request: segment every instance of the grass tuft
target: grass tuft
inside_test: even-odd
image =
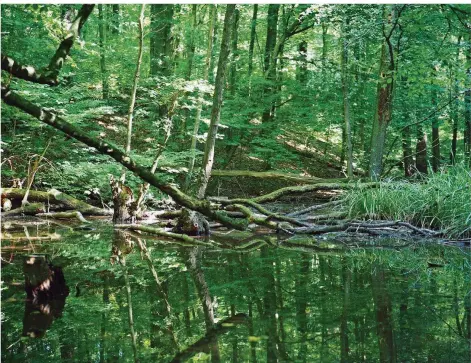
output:
[[[460,165],[446,170],[431,175],[423,182],[396,181],[382,182],[378,188],[363,190],[351,190],[346,193],[346,199],[350,218],[400,220],[408,222],[421,227],[442,230],[447,236],[454,238],[471,237],[471,172]]]

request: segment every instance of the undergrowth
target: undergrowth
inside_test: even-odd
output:
[[[431,175],[422,182],[396,181],[381,182],[378,188],[348,191],[346,195],[349,217],[353,218],[372,219],[402,220],[424,228],[429,228],[443,231],[445,235],[454,238],[471,237],[471,172],[460,165]]]

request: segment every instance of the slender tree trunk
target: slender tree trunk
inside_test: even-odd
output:
[[[423,131],[422,125],[421,127],[420,123],[417,127],[417,133],[416,156],[416,167],[417,171],[423,174],[428,174],[427,148],[427,139],[426,135]]]
[[[392,117],[393,88],[394,80],[394,70],[395,72],[393,48],[391,45],[391,36],[387,37],[386,32],[390,31],[383,26],[383,33],[385,34],[382,45],[380,63],[379,80],[377,88],[377,107],[373,124],[371,143],[371,149],[369,169],[369,177],[376,181],[381,175],[382,169],[382,161],[387,129]],[[384,13],[384,22],[391,23],[395,18],[395,12],[390,5],[386,5]]]
[[[140,69],[142,61],[143,45],[144,18],[145,5],[142,5],[139,18],[139,45],[137,61],[136,68],[134,76],[133,85],[128,113],[127,118],[128,119],[127,126],[127,139],[125,151],[126,155],[129,155],[131,148],[131,143],[133,122],[134,108],[136,99],[136,95],[140,74]],[[121,179],[124,184],[125,178],[125,172],[123,172]]]
[[[232,32],[232,54],[230,68],[229,86],[230,92],[233,97],[235,96],[236,86],[237,67],[238,51],[238,29],[239,23],[240,13],[238,9],[235,10]]]
[[[204,95],[202,93],[198,93],[198,99],[196,109],[196,113],[193,132],[192,136],[190,149],[191,153],[188,169],[185,181],[184,190],[188,190],[191,180],[193,173],[195,163],[196,153],[197,138],[199,131],[202,109],[202,103]],[[210,5],[209,18],[210,23],[207,38],[208,44],[206,53],[205,64],[203,74],[203,79],[208,80],[209,76],[209,71],[211,59],[213,48],[214,30],[216,18],[216,5]]]
[[[111,32],[113,34],[119,34],[120,32],[120,9],[119,4],[113,4],[112,7],[112,18],[111,25],[112,23]]]
[[[214,5],[213,17],[212,20],[214,25],[212,42],[213,46],[211,54],[209,69],[208,79],[211,84],[214,84],[215,80],[215,74],[214,72],[216,61],[217,63],[216,54],[218,39],[218,29],[219,25],[218,20],[218,5]]]
[[[236,5],[232,4],[228,4],[226,7],[226,11],[224,23],[224,27],[219,58],[213,99],[213,103],[210,122],[203,160],[203,174],[201,186],[198,193],[198,198],[204,198],[205,193],[209,181],[214,160],[214,152],[216,137],[220,119],[220,115],[222,103],[226,73],[227,64],[230,51],[230,42],[232,23]]]
[[[169,76],[172,70],[172,44],[171,31],[173,19],[174,8],[174,4],[151,4],[151,26],[150,49],[150,76],[154,76],[158,75]]]
[[[411,127],[406,127],[402,129],[402,139],[403,161],[403,165],[404,169],[405,177],[409,177],[413,175],[413,159],[411,143],[410,128]]]
[[[105,54],[105,47],[106,37],[104,28],[104,24],[103,5],[99,3],[98,7],[99,17],[99,35],[100,57],[100,63],[102,82],[102,91],[103,99],[106,100],[108,99],[109,93],[108,77],[106,69]]]
[[[274,4],[270,4],[268,9],[267,24],[267,33],[264,58],[264,72],[268,72],[267,77],[267,81],[274,83],[276,80],[276,59],[274,59],[274,52],[277,36],[278,14],[280,5]],[[264,98],[269,100],[269,104],[262,113],[262,122],[270,121],[273,119],[274,105],[272,98],[274,90],[274,85],[265,86],[264,93]]]
[[[471,51],[468,49],[466,52],[466,59],[468,64],[467,77],[467,89],[465,92],[465,98],[464,96],[465,104],[465,130],[464,134],[465,152],[465,158],[471,167]],[[468,34],[468,44],[471,43],[471,27]]]
[[[258,11],[258,5],[254,3],[253,8],[253,12],[251,24],[251,31],[249,47],[248,71],[249,79],[252,75],[253,69],[253,59],[255,40],[256,34],[256,30]]]
[[[349,89],[349,82],[347,70],[348,68],[348,37],[347,33],[346,24],[343,24],[342,27],[343,38],[341,54],[341,66],[342,82],[343,104],[344,126],[345,141],[347,158],[347,176],[351,179],[353,176],[353,159],[352,140],[351,129],[350,112]],[[346,23],[346,20],[343,21]]]
[[[197,4],[193,4],[192,7],[192,29],[190,30],[189,41],[187,48],[188,48],[188,67],[187,72],[186,79],[189,80],[191,79],[191,75],[192,73],[194,56],[196,48],[195,35],[196,30],[197,26]]]
[[[438,115],[436,112],[432,120],[432,166],[433,172],[438,172],[440,165],[440,145],[439,128],[439,124]],[[432,105],[435,110],[438,103],[437,99],[438,95],[435,86],[432,81]],[[432,71],[432,79],[436,77],[436,72],[435,67]]]
[[[454,166],[456,161],[457,143],[457,139],[459,123],[458,109],[459,105],[458,92],[459,82],[456,75],[457,71],[457,66],[453,64],[450,68],[450,83],[451,81],[450,90],[451,114],[452,124],[452,141],[450,155],[450,163]],[[459,61],[460,51],[461,36],[459,36],[457,42],[456,65]],[[454,101],[452,101],[451,97],[456,97]]]

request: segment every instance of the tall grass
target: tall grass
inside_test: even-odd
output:
[[[352,190],[346,193],[346,199],[350,218],[401,220],[409,222],[417,226],[441,230],[449,237],[456,238],[471,236],[471,172],[460,165],[434,174],[421,182],[396,181],[382,182],[378,188],[363,190]]]

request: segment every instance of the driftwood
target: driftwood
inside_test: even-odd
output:
[[[78,211],[84,215],[113,215],[112,211],[96,207],[72,197],[55,189],[51,189],[47,192],[31,190],[30,189],[28,199],[31,201],[37,203],[41,203],[62,208],[68,210],[74,210]],[[26,192],[26,189],[12,188],[5,188],[1,190],[2,196],[12,200],[22,200]]]

